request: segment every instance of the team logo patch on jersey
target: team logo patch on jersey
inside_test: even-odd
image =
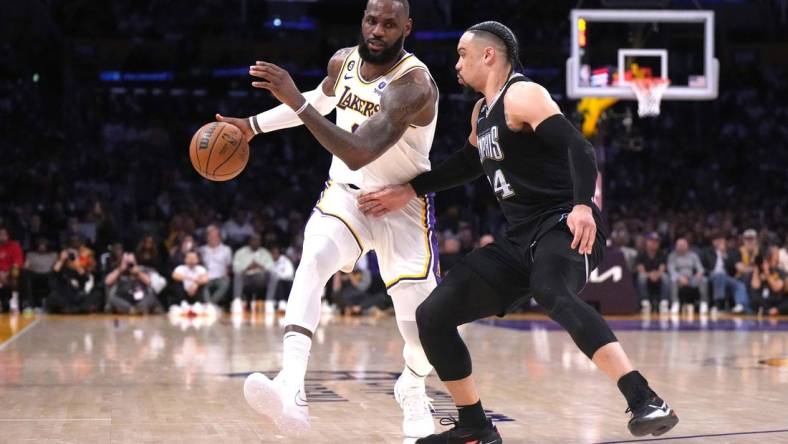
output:
[[[357,112],[366,117],[370,117],[380,111],[380,105],[360,98],[351,92],[349,86],[346,85],[338,103],[337,108],[342,109],[349,109]]]
[[[356,61],[352,60],[348,63],[347,67],[347,71],[351,71],[354,67],[355,66],[355,62]]]
[[[492,159],[498,161],[503,160],[504,156],[502,151],[498,142],[498,130],[497,126],[492,126],[490,130],[478,136],[479,150],[480,159],[483,161],[485,159]]]

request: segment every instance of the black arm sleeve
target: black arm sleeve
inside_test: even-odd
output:
[[[548,118],[538,125],[535,132],[542,140],[555,147],[568,149],[569,165],[574,187],[574,205],[580,204],[589,205],[592,201],[596,189],[597,167],[595,153],[593,147],[573,125],[561,114],[557,114]]]
[[[483,174],[482,166],[479,158],[478,149],[472,145],[467,140],[463,148],[452,154],[448,158],[435,168],[430,171],[421,174],[409,182],[414,189],[417,195],[420,195],[447,190],[471,181],[477,178]]]

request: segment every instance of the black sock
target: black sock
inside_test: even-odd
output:
[[[459,426],[464,427],[478,429],[486,427],[487,423],[487,419],[480,400],[475,403],[476,404],[465,406],[458,406],[459,418]]]
[[[631,408],[635,407],[644,402],[655,393],[649,388],[647,380],[637,371],[631,371],[620,378],[616,384],[626,399],[629,407]]]

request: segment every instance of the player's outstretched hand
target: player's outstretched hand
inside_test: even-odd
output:
[[[361,195],[358,199],[359,210],[367,216],[380,217],[393,211],[396,211],[406,206],[408,202],[416,196],[415,192],[410,184],[405,184],[401,185],[395,185],[387,186],[378,191]]]
[[[226,117],[221,115],[217,113],[215,117],[217,121],[222,122],[228,123],[235,126],[239,128],[247,141],[248,143],[254,137],[254,133],[249,123],[248,119],[237,118],[233,117]]]
[[[591,254],[595,240],[596,232],[596,225],[591,208],[586,205],[575,205],[572,210],[567,219],[567,224],[574,237],[570,248],[577,249],[579,254]]]
[[[252,86],[256,88],[266,89],[272,93],[277,100],[297,111],[304,104],[306,100],[298,89],[289,73],[276,65],[262,61],[257,61],[256,64],[249,67],[249,75],[263,80],[252,82]]]

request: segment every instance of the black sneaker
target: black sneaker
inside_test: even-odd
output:
[[[495,426],[490,419],[484,428],[479,429],[473,428],[461,427],[456,419],[450,417],[448,418],[441,418],[440,424],[446,426],[453,425],[455,426],[451,429],[439,434],[434,434],[417,440],[415,444],[502,444],[502,439]]]
[[[633,414],[627,426],[632,434],[639,437],[648,435],[659,436],[671,430],[679,421],[679,419],[675,412],[667,404],[667,403],[655,394],[635,408],[628,408],[625,412]]]

